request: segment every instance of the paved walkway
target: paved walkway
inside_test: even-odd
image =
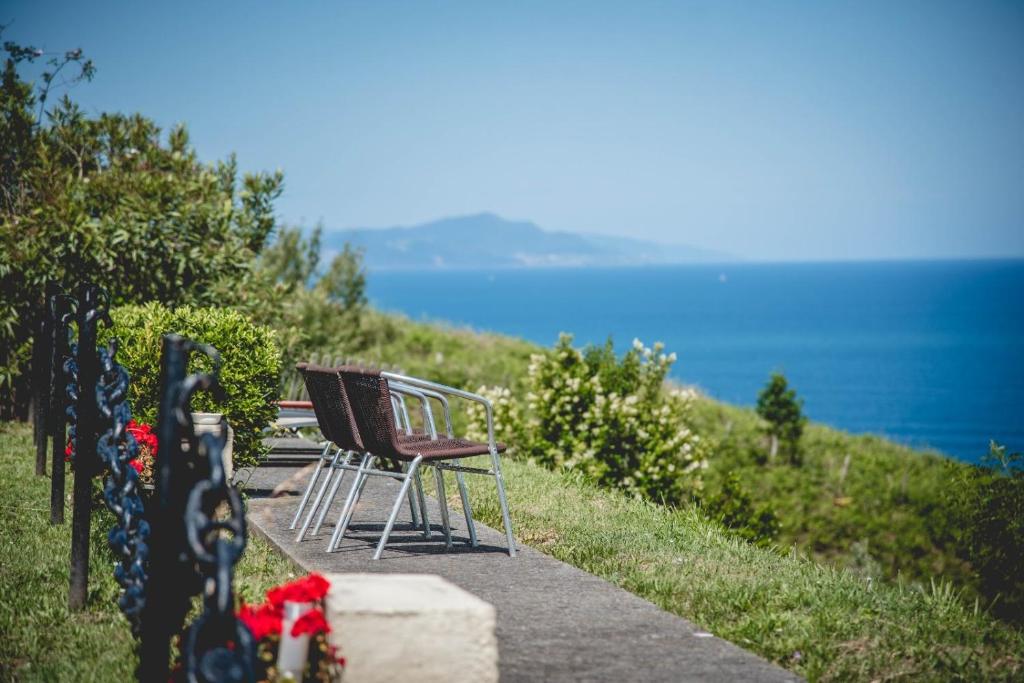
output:
[[[456,547],[445,553],[436,500],[428,497],[430,519],[435,528],[434,540],[428,541],[411,529],[406,505],[380,562],[370,559],[399,483],[374,476],[366,487],[351,530],[336,553],[322,552],[333,527],[326,524],[317,537],[297,544],[288,528],[311,468],[267,467],[256,470],[249,482],[249,527],[269,540],[305,571],[427,573],[441,576],[496,607],[501,681],[794,681],[798,677],[730,643],[707,634],[693,624],[611,584],[535,550],[523,546],[515,559],[507,557],[504,533],[476,523],[480,546],[474,549],[465,544],[465,523],[460,513],[451,512]],[[332,524],[341,504],[337,501],[329,518]]]

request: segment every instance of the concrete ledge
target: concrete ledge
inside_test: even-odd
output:
[[[488,683],[498,681],[496,625],[495,608],[489,604],[436,575],[402,574],[329,574],[331,586],[326,602],[327,618],[332,628],[331,641],[346,659],[345,682],[350,683],[395,681]]]

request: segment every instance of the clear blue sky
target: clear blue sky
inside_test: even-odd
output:
[[[97,78],[73,93],[90,110],[141,111],[165,125],[186,121],[202,158],[215,159],[236,151],[243,170],[284,169],[287,189],[278,206],[283,219],[334,228],[407,224],[484,209],[554,229],[628,235],[726,250],[750,258],[779,259],[1024,256],[1024,2],[501,3],[241,3],[34,2],[6,1],[0,9],[0,23],[14,22],[4,37],[56,50],[82,46],[98,65]]]

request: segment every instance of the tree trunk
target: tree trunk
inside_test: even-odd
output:
[[[774,461],[778,451],[779,444],[779,440],[777,434],[771,434],[770,439],[770,446],[769,461]]]

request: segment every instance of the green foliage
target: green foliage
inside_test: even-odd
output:
[[[199,393],[193,398],[192,407],[196,412],[224,412],[235,433],[234,458],[236,468],[255,464],[264,453],[261,431],[277,416],[278,383],[281,359],[272,331],[254,324],[242,314],[232,310],[186,306],[171,309],[157,303],[119,307],[112,312],[113,328],[102,333],[103,341],[116,336],[119,342],[117,359],[126,367],[131,377],[129,395],[133,413],[139,420],[155,424],[159,403],[159,384],[162,335],[172,332],[215,347],[222,357],[220,376],[225,395],[222,403],[216,401],[211,394]],[[202,354],[193,354],[192,370],[209,370],[211,365]]]
[[[281,228],[277,232],[275,241],[261,251],[252,268],[237,281],[222,281],[217,290],[218,299],[245,313],[256,322],[274,329],[277,333],[285,368],[292,368],[297,361],[308,359],[311,353],[329,348],[351,351],[363,345],[361,321],[366,307],[366,284],[361,254],[348,245],[333,257],[325,270],[320,268],[320,230],[318,226],[307,239],[299,228]]]
[[[480,390],[493,396],[498,405],[498,432],[522,453],[548,467],[580,471],[593,481],[643,497],[672,504],[680,503],[701,486],[700,471],[706,464],[707,451],[700,438],[686,426],[691,396],[685,391],[663,391],[663,381],[676,356],[663,354],[660,343],[649,349],[637,340],[620,361],[610,342],[602,347],[588,347],[581,352],[572,346],[572,336],[562,335],[553,350],[532,357],[528,372],[525,405],[517,407],[503,389],[484,387]],[[475,434],[482,435],[482,416],[478,411],[471,422]]]
[[[780,373],[773,373],[767,385],[758,396],[757,413],[767,424],[766,430],[771,442],[770,458],[774,458],[780,448],[789,463],[795,465],[801,465],[800,439],[807,419],[802,414],[802,400],[797,399],[795,390],[788,388],[786,378]]]
[[[715,445],[705,476],[705,495],[712,496],[719,492],[730,475],[737,476],[754,501],[774,511],[782,525],[776,541],[782,546],[794,548],[816,560],[892,581],[897,579],[926,586],[934,576],[966,589],[965,600],[976,595],[969,565],[958,556],[953,535],[956,524],[944,493],[949,489],[950,468],[956,471],[969,467],[937,454],[914,450],[872,435],[853,435],[819,424],[809,423],[801,439],[803,465],[799,468],[762,466],[763,422],[753,410],[727,405],[703,397],[694,402],[691,417],[693,429]]]
[[[981,467],[953,468],[951,484],[948,489],[959,555],[973,567],[979,592],[991,602],[993,612],[1003,618],[1024,626],[1024,466],[1024,457],[1019,453],[1007,455],[1005,447],[992,442],[989,454]]]
[[[85,278],[107,289],[114,304],[155,301],[171,304],[215,302],[214,290],[219,282],[238,282],[273,228],[273,201],[281,191],[282,175],[247,175],[239,182],[235,159],[209,164],[201,162],[191,147],[184,127],[176,127],[165,137],[156,124],[140,115],[113,114],[87,115],[66,97],[48,112],[44,126],[30,113],[37,99],[17,71],[27,49],[8,44],[0,102],[0,161],[4,193],[0,208],[0,388],[0,411],[11,414],[16,404],[22,410],[27,380],[23,378],[32,328],[47,282],[55,281],[69,289]]]
[[[703,500],[702,506],[706,514],[745,539],[763,546],[767,545],[778,536],[781,527],[775,513],[766,506],[755,504],[749,491],[734,472],[724,477],[719,488]]]

